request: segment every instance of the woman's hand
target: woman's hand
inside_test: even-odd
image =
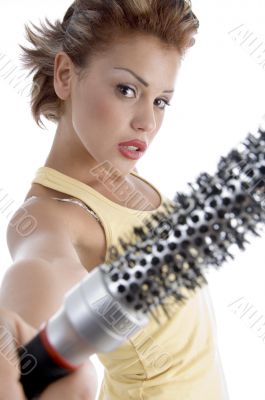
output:
[[[19,382],[20,377],[19,358],[17,355],[17,348],[22,345],[27,343],[38,331],[28,324],[17,314],[7,309],[0,307],[0,379],[1,383],[0,388],[0,400],[26,400],[22,385]],[[62,378],[48,386],[37,400],[57,400],[62,398],[69,400],[95,400],[98,382],[95,367],[89,360],[84,365],[74,372],[67,376]]]

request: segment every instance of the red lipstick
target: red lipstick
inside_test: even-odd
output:
[[[137,139],[129,141],[120,143],[118,146],[119,150],[123,156],[127,158],[134,159],[138,159],[142,157],[147,148],[147,143]]]

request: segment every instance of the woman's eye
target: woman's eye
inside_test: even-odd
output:
[[[119,84],[117,87],[122,94],[123,91],[123,93],[127,91],[128,90],[129,90],[133,91],[136,96],[136,91],[132,88],[126,85]],[[161,102],[161,101],[164,102],[165,105],[162,107],[158,106],[159,109],[161,110],[165,110],[166,106],[170,106],[169,101],[165,99],[159,98],[161,99],[156,99]],[[126,98],[126,95],[125,96]]]
[[[165,106],[164,104],[164,107],[160,108],[162,107],[159,107],[160,109],[165,110],[166,106],[170,106],[172,104],[168,103],[170,102],[165,99],[157,99],[160,101],[164,102]]]
[[[135,90],[130,87],[125,85],[120,84],[116,87],[118,88],[120,92],[126,92],[128,89],[134,92],[134,94],[136,94]]]

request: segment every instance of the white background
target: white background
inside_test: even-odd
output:
[[[196,38],[196,44],[189,52],[184,61],[178,77],[173,107],[169,107],[163,127],[144,158],[137,164],[139,173],[153,183],[166,195],[172,197],[176,191],[186,191],[186,182],[193,182],[200,172],[214,173],[216,165],[221,155],[225,156],[231,148],[243,140],[249,131],[256,129],[265,113],[265,8],[263,0],[224,0],[193,0],[193,9],[200,21],[200,31]],[[46,16],[51,19],[62,18],[71,1],[1,0],[0,33],[0,107],[1,113],[0,200],[0,237],[1,243],[0,266],[0,281],[12,261],[7,250],[5,235],[8,219],[21,203],[27,192],[36,169],[44,163],[55,133],[55,125],[47,122],[48,130],[44,131],[37,127],[30,114],[29,97],[30,80],[20,66],[18,57],[20,50],[17,43],[22,44],[24,35],[23,24],[29,21],[37,22]],[[265,342],[260,337],[265,331],[265,304],[264,235],[260,238],[251,238],[251,243],[244,252],[234,252],[237,256],[235,261],[227,263],[221,271],[214,271],[209,275],[210,290],[214,305],[218,329],[219,346],[231,400],[265,400],[264,372],[265,368]],[[102,377],[102,367],[93,355],[100,377]],[[233,306],[240,298],[243,305],[240,310]],[[243,308],[248,304],[249,313],[243,316]]]

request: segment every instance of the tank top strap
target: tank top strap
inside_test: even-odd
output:
[[[160,196],[160,206],[153,210],[143,210],[128,208],[112,201],[100,193],[90,186],[78,180],[49,167],[44,166],[37,169],[32,183],[37,183],[63,193],[80,200],[93,211],[98,218],[104,230],[107,249],[105,263],[107,259],[108,250],[114,246],[118,249],[122,251],[121,242],[121,238],[125,239],[131,236],[134,227],[142,224],[153,213],[160,211],[164,211],[164,202],[166,199],[157,189],[146,180],[142,178],[136,172],[132,173],[144,181],[155,189]],[[136,192],[135,201],[146,201],[140,193]],[[120,196],[123,194],[122,189],[118,188]]]
[[[93,210],[85,204],[84,203],[84,202],[78,199],[74,198],[66,198],[50,197],[50,199],[65,202],[72,203],[77,205],[81,207],[90,214],[100,223],[101,223],[100,219],[99,218]],[[37,198],[42,196],[35,196],[35,195],[28,198],[27,201],[33,198]]]

